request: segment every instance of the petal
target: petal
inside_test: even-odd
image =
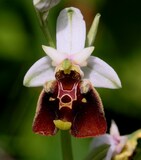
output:
[[[45,83],[46,82],[50,80],[53,80],[55,78],[54,75],[54,70],[52,66],[51,65],[51,59],[46,56],[47,57],[44,57],[40,59],[31,66],[31,67],[26,74],[24,78],[23,84],[28,87],[32,87],[43,86]]]
[[[85,78],[89,79],[92,83],[94,87],[98,87],[109,88],[113,89],[115,88],[119,88],[121,87],[121,83],[119,78],[117,74],[111,66],[110,66],[105,62],[99,58],[97,57],[92,56],[90,57],[89,58],[87,62],[87,67],[82,68],[82,69],[84,73]]]
[[[117,126],[115,122],[112,120],[111,126],[110,129],[110,135],[114,136],[112,137],[118,137],[116,138],[120,137],[120,134]]]
[[[42,47],[45,53],[52,59],[53,63],[54,67],[55,66],[61,63],[66,57],[66,55],[62,53],[51,47],[46,46],[42,45]]]
[[[60,50],[58,51],[69,53],[69,54],[78,52],[84,48],[85,43],[86,31],[85,22],[81,13],[80,10],[77,9],[73,7],[69,7],[71,8],[67,8],[61,11],[59,16],[57,20],[57,50]]]
[[[84,80],[79,86],[83,89],[79,88],[77,95],[77,101],[75,102],[74,103],[72,107],[73,117],[74,117],[72,123],[71,134],[76,137],[79,138],[99,136],[100,135],[105,134],[107,127],[107,126],[104,114],[103,107],[101,100],[97,92],[93,87],[90,82],[88,83],[87,84]],[[85,90],[85,87],[89,90],[84,93],[86,94],[81,94],[81,90]],[[85,84],[86,84],[86,86],[84,85]]]
[[[53,101],[50,100],[51,97],[52,99],[52,95],[51,93],[47,93],[43,90],[41,93],[41,94],[38,101],[35,117],[33,123],[33,131],[36,133],[43,135],[54,135],[57,131],[57,130],[53,122],[56,118],[57,106],[58,106],[57,104],[59,103],[57,99],[56,99]]]
[[[72,55],[72,58],[73,62],[81,66],[86,66],[86,61],[90,56],[94,49],[94,47],[88,47],[86,48],[85,48],[81,51],[77,53]]]

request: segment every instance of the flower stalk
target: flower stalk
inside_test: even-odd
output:
[[[61,136],[60,134],[61,138],[61,142],[62,154],[62,159],[65,160],[73,160],[72,146],[71,143],[71,137],[68,131],[65,131],[61,130]]]
[[[55,45],[52,38],[49,27],[47,19],[47,15],[46,14],[48,13],[41,12],[37,10],[36,11],[37,15],[39,20],[41,29],[49,45],[49,46],[54,47],[55,47]]]

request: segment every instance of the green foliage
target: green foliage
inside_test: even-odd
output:
[[[106,157],[107,153],[107,152],[109,149],[110,145],[106,144],[102,145],[98,147],[93,150],[91,150],[91,151],[88,156],[87,156],[85,160],[102,160]]]

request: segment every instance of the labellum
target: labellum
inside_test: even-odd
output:
[[[72,135],[79,138],[86,137],[91,137],[100,135],[105,133],[107,128],[106,121],[104,115],[103,106],[100,98],[97,92],[93,87],[89,80],[82,79],[82,73],[79,66],[72,63],[66,58],[60,65],[56,67],[55,76],[56,80],[50,81],[45,84],[38,101],[36,113],[34,120],[33,127],[33,132],[44,135],[55,135],[58,129],[65,130],[69,130]]]

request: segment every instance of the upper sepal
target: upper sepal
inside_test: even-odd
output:
[[[105,62],[99,58],[98,57],[90,56],[87,62],[87,66],[83,68],[82,69],[84,73],[86,79],[89,79],[95,88],[96,87],[111,88],[111,89],[120,88],[121,86],[121,82],[117,74],[111,66],[110,66]]]
[[[71,54],[74,53],[81,51],[83,49],[84,49],[86,33],[85,20],[84,22],[83,17],[81,13],[77,8],[71,7],[70,8],[66,8],[60,12],[60,13],[57,20],[57,50],[62,52]]]

